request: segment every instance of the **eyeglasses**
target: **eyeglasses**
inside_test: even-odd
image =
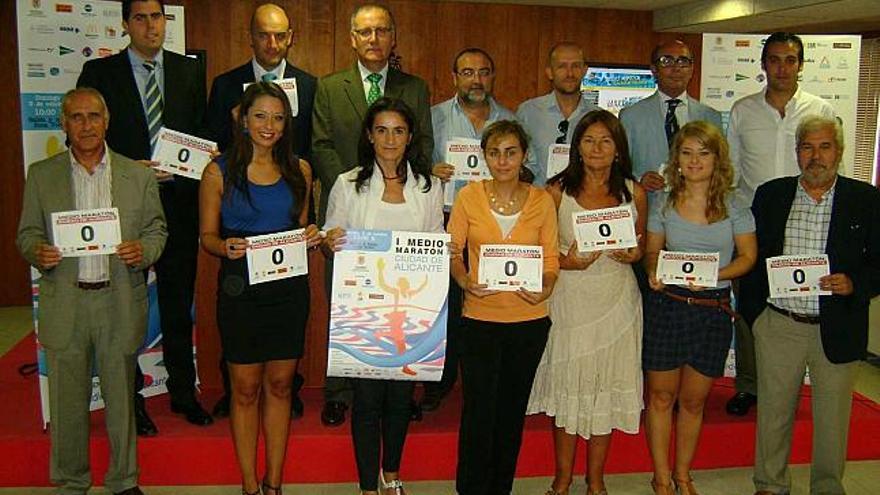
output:
[[[565,144],[567,138],[567,134],[569,129],[569,124],[570,124],[568,120],[563,120],[558,123],[557,130],[562,134],[556,138],[555,143],[558,144]]]
[[[694,61],[693,58],[685,56],[679,56],[677,57],[669,55],[664,55],[657,58],[653,63],[659,67],[666,68],[674,66],[682,68],[688,68],[692,66]]]
[[[393,31],[393,27],[376,27],[374,28],[353,29],[352,32],[356,34],[360,38],[364,40],[368,40],[375,34],[377,38],[385,38],[389,36]]]
[[[466,68],[456,72],[460,77],[467,78],[473,78],[476,76],[483,77],[487,77],[492,74],[492,70],[489,68],[482,68],[477,70],[470,68]]]

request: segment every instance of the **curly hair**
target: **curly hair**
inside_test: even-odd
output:
[[[732,191],[734,171],[729,156],[729,144],[719,129],[712,124],[704,121],[695,121],[687,124],[678,131],[670,149],[668,163],[662,174],[670,191],[667,200],[666,207],[673,207],[682,197],[685,186],[685,180],[682,174],[679,159],[680,150],[685,140],[691,138],[695,139],[716,156],[711,177],[705,214],[709,223],[719,222],[728,216],[726,201],[728,194]]]

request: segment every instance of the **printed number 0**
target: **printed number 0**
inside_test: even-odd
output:
[[[278,248],[274,250],[273,250],[271,255],[271,259],[274,265],[279,265],[283,262],[284,258],[284,254],[282,250],[283,249]]]
[[[805,274],[803,270],[801,269],[795,269],[792,274],[794,282],[799,285],[804,283],[805,279]]]
[[[610,225],[603,223],[601,224],[600,224],[598,228],[599,234],[603,237],[610,237],[611,233]]]
[[[87,225],[82,227],[81,232],[81,237],[83,241],[88,242],[94,240],[94,230],[92,226]]]
[[[475,155],[469,155],[467,158],[467,166],[470,168],[476,168],[478,165],[478,157]]]
[[[513,261],[507,261],[504,265],[504,272],[506,275],[511,277],[516,275],[518,268],[517,263]]]
[[[189,150],[185,148],[181,148],[178,154],[178,158],[179,162],[183,163],[187,162],[190,156],[190,152]]]
[[[692,262],[684,262],[682,266],[682,271],[685,273],[692,273],[694,269],[694,266]]]

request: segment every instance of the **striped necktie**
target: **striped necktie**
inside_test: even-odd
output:
[[[276,80],[277,76],[273,73],[265,73],[260,79],[264,82],[272,82]]]
[[[145,96],[146,104],[146,113],[151,149],[155,149],[159,131],[162,126],[163,100],[156,78],[156,61],[146,61],[143,66],[149,74],[146,85],[146,92]]]
[[[377,73],[372,73],[367,76],[367,79],[370,83],[369,91],[366,97],[366,101],[368,106],[372,105],[373,103],[381,97],[381,90],[378,82],[382,80],[382,75]]]
[[[668,107],[665,119],[665,129],[668,145],[671,146],[675,135],[679,129],[679,124],[675,113],[676,109],[681,102],[679,99],[670,99],[666,102]]]

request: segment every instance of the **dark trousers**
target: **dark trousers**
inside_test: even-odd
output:
[[[348,404],[352,404],[352,386],[349,379],[344,377],[335,377],[325,376],[323,393],[325,403],[333,401]],[[327,297],[328,311],[331,307],[333,268],[333,260],[330,258],[325,261],[325,272],[324,283],[325,293]]]
[[[359,478],[360,489],[364,491],[377,491],[381,453],[381,462],[382,470],[388,472],[399,472],[404,444],[410,419],[410,405],[415,383],[407,381],[361,379],[350,379],[353,389],[353,404],[351,418],[351,429]]]
[[[458,376],[461,332],[462,291],[454,279],[450,277],[447,303],[448,307],[447,320],[446,355],[441,380],[437,382],[423,382],[424,395],[445,395],[453,388]]]
[[[157,278],[158,300],[162,333],[163,359],[168,375],[166,383],[172,402],[187,406],[195,400],[194,391],[196,376],[193,354],[193,324],[192,313],[198,249],[198,235],[197,182],[176,176],[173,182],[163,183],[160,188],[160,195],[167,220],[168,234],[165,248],[155,267]]]
[[[474,320],[464,317],[462,321],[461,363],[462,367],[463,405],[459,435],[456,488],[459,495],[505,495],[511,492],[521,442],[526,410],[535,374],[546,344],[550,323],[549,318],[513,323],[499,323]]]

